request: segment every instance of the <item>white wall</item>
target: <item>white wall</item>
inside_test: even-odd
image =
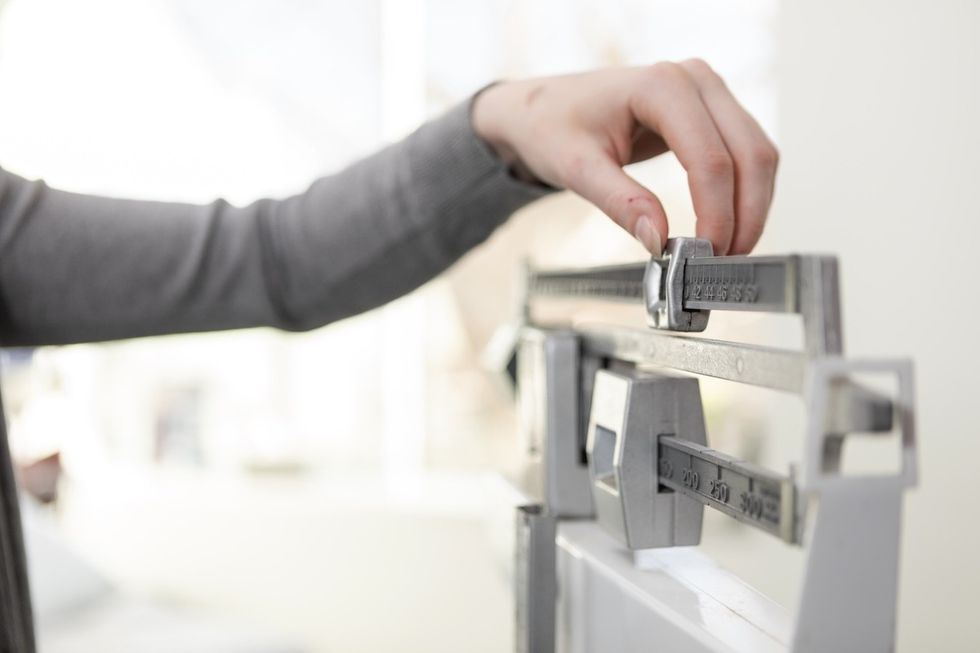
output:
[[[779,27],[780,141],[783,157],[777,204],[763,245],[765,250],[824,250],[840,255],[843,267],[845,324],[850,355],[908,355],[915,358],[918,384],[921,485],[907,498],[899,618],[899,650],[978,650],[980,636],[975,617],[980,566],[976,553],[980,530],[973,482],[980,457],[976,367],[980,360],[980,308],[976,258],[980,225],[980,3],[963,0],[869,1],[823,0],[819,2],[783,2]]]

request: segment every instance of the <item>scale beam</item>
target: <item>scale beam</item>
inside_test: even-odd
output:
[[[796,287],[798,256],[780,257],[721,257],[689,258],[684,261],[681,301],[684,310],[726,310],[789,313],[798,311]],[[662,298],[659,287],[648,288],[646,280],[652,269],[669,267],[670,259],[654,259],[650,262],[594,268],[531,272],[530,289],[534,295],[650,303]]]
[[[836,264],[829,257],[796,255],[753,257],[746,256],[712,257],[710,242],[701,239],[679,238],[669,241],[663,258],[652,258],[649,262],[587,269],[571,269],[530,272],[527,281],[528,296],[583,298],[644,304],[652,327],[674,331],[699,332],[706,328],[710,311],[738,311],[803,314],[806,328],[829,330],[823,339],[812,338],[812,348],[819,353],[839,353],[839,311],[836,305],[828,306],[825,297],[811,297],[814,284],[825,280],[809,278],[827,275],[836,281]]]
[[[761,467],[737,459],[703,445],[666,435],[658,438],[659,484],[718,510],[737,520],[772,534],[789,543],[798,543],[795,514],[795,486],[792,477],[779,475]]]

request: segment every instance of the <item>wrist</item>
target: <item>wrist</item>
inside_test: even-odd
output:
[[[540,184],[541,182],[523,161],[510,135],[514,131],[509,123],[519,111],[515,109],[512,100],[514,83],[502,82],[487,87],[476,95],[473,102],[471,117],[473,128],[479,138],[484,141],[491,150],[510,170],[516,178],[529,183]]]

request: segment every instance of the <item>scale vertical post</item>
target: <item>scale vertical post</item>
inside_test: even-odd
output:
[[[807,558],[794,631],[793,650],[804,653],[832,650],[839,651],[885,652],[894,650],[902,502],[905,490],[916,483],[917,473],[912,364],[907,361],[849,361],[835,356],[813,360],[808,375],[806,397],[808,418],[801,491],[810,498],[808,528],[803,537]],[[894,474],[880,476],[843,474],[840,446],[827,447],[827,441],[840,442],[845,434],[825,432],[832,386],[854,374],[892,375],[898,380],[898,391],[894,403],[901,448],[901,468]]]
[[[517,653],[555,653],[555,614],[557,595],[555,560],[556,519],[540,504],[518,506],[516,515],[515,580],[515,649]]]

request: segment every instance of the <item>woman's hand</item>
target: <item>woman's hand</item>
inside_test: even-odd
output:
[[[752,116],[739,105],[722,80],[705,62],[696,59],[677,63],[660,63],[646,67],[610,69],[564,76],[503,83],[488,88],[474,101],[473,118],[475,129],[520,176],[567,188],[586,198],[644,244],[652,254],[659,255],[668,233],[668,219],[657,197],[622,171],[624,165],[673,151],[687,172],[697,220],[697,236],[710,239],[717,255],[748,253],[760,238],[773,193],[779,153]]]

